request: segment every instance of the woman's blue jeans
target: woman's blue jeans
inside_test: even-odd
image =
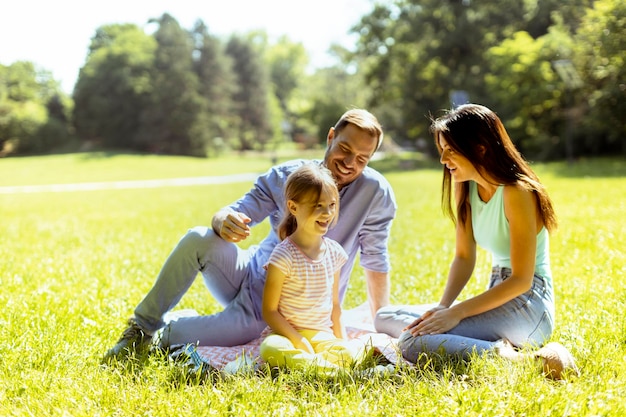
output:
[[[445,334],[412,336],[410,332],[402,330],[434,305],[390,306],[381,308],[376,315],[375,322],[376,330],[398,338],[398,343],[404,357],[409,361],[416,362],[420,354],[426,352],[444,352],[450,355],[459,355],[466,359],[474,352],[481,354],[493,350],[504,338],[515,346],[520,347],[524,345],[541,346],[551,337],[554,323],[554,302],[551,281],[535,274],[531,289],[525,293],[499,307],[477,315],[463,319],[458,325]],[[499,284],[511,275],[511,270],[507,268],[493,267],[489,288]]]

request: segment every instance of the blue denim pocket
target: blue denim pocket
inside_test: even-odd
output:
[[[539,322],[536,327],[528,337],[529,342],[536,344],[538,346],[542,346],[546,341],[550,339],[553,329],[554,324],[552,319],[548,312],[549,311],[544,311]]]
[[[542,303],[548,289],[548,288],[545,278],[535,274],[533,277],[533,281],[530,289],[526,292],[513,299],[509,303],[519,309],[522,309],[529,304],[534,304],[537,302]],[[500,284],[511,276],[512,272],[510,268],[502,267],[493,267],[489,287],[490,288]]]

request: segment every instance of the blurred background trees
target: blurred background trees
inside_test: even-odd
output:
[[[71,140],[71,99],[60,92],[59,83],[53,80],[49,72],[36,68],[29,62],[16,62],[9,66],[0,65],[0,157],[16,153],[38,153],[57,148]]]
[[[272,151],[287,143],[309,148],[324,143],[329,128],[346,108],[366,107],[379,117],[391,142],[432,153],[434,149],[428,131],[430,120],[452,106],[468,101],[484,104],[498,112],[514,141],[530,159],[562,159],[589,155],[626,154],[626,3],[620,0],[540,0],[485,2],[466,0],[396,0],[379,3],[352,29],[359,37],[354,49],[332,48],[338,64],[308,72],[308,56],[303,46],[284,37],[271,44],[263,32],[233,35],[226,39],[215,37],[200,19],[190,30],[181,27],[173,16],[166,14],[151,20],[148,31],[131,24],[115,24],[97,28],[71,97],[63,93],[48,72],[23,61],[0,67],[0,150],[3,156],[91,149],[107,149],[196,156],[215,156],[226,150]]]

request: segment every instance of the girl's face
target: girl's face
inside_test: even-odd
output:
[[[301,233],[303,232],[315,235],[322,235],[326,234],[331,224],[337,213],[337,202],[334,196],[328,190],[322,190],[317,201],[307,201],[300,203],[290,200],[288,202],[288,207],[291,213],[295,216],[297,223],[297,232]]]
[[[468,159],[450,147],[442,134],[439,134],[438,139],[439,146],[441,150],[440,160],[441,164],[445,165],[449,172],[454,182],[462,182],[479,178],[480,176],[475,167],[470,162]]]

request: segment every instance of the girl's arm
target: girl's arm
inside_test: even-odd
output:
[[[266,281],[264,289],[262,305],[262,314],[264,319],[274,332],[288,338],[293,344],[298,349],[304,350],[306,352],[315,353],[309,341],[300,334],[284,317],[278,310],[278,306],[285,278],[285,274],[273,264],[268,264]]]
[[[334,281],[332,294],[333,300],[333,307],[331,315],[333,334],[338,338],[343,339],[347,339],[346,333],[341,321],[341,313],[342,315],[341,304],[339,298],[339,289],[340,271],[338,270],[334,276]]]

